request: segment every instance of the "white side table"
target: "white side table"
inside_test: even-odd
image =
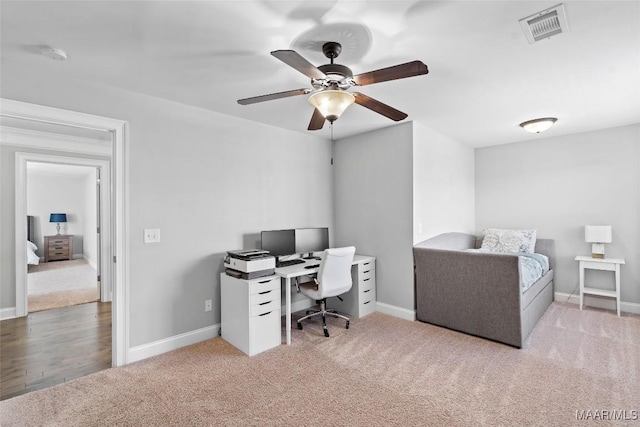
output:
[[[579,261],[580,309],[582,310],[583,306],[584,294],[588,294],[616,298],[617,315],[620,316],[620,265],[625,263],[625,259],[608,258],[600,259],[587,256],[576,256],[574,260]],[[585,269],[589,269],[611,271],[615,271],[615,290],[606,290],[588,287],[585,287],[584,279],[585,277]]]

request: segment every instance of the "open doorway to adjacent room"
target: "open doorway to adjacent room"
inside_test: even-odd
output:
[[[100,270],[99,243],[100,239],[99,196],[99,169],[94,167],[35,162],[27,162],[28,263],[27,278],[28,311],[29,313],[100,301],[104,292],[100,292]]]
[[[125,225],[126,221],[124,151],[126,121],[3,99],[0,105],[0,142],[3,168],[3,194],[15,193],[2,201],[7,203],[2,227],[7,239],[4,243],[15,242],[9,258],[3,258],[3,277],[16,280],[2,280],[3,295],[9,295],[0,309],[2,354],[0,360],[1,400],[47,387],[111,367],[126,364],[127,344]],[[52,295],[86,287],[90,289],[92,302],[80,303],[66,302],[57,307],[38,309],[32,297],[40,294],[49,303]],[[74,285],[69,275],[70,263],[84,266],[84,276]],[[34,283],[28,275],[43,272],[41,283]],[[57,280],[53,276],[54,269],[68,275]],[[29,241],[32,245],[33,264],[29,262]]]

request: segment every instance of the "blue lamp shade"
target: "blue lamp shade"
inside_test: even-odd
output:
[[[66,223],[67,221],[67,217],[65,213],[51,213],[50,216],[50,221],[48,222],[55,223]]]

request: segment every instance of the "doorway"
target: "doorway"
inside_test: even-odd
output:
[[[101,292],[100,263],[99,250],[101,218],[99,214],[100,196],[99,167],[36,162],[27,162],[27,221],[28,225],[27,248],[27,311],[31,313],[99,301],[105,292]]]
[[[110,174],[113,179],[108,190],[109,200],[113,201],[107,210],[108,217],[112,219],[112,227],[108,232],[111,238],[109,246],[101,245],[102,270],[101,275],[103,279],[107,273],[112,275],[111,303],[112,323],[112,366],[121,366],[127,364],[129,335],[128,326],[128,247],[127,234],[128,212],[127,200],[128,176],[126,164],[126,155],[127,125],[125,121],[27,103],[3,98],[0,103],[0,118],[25,120],[35,125],[63,126],[67,128],[102,131],[110,135],[111,144],[107,146],[112,161],[100,171]],[[27,231],[26,216],[26,199],[16,196],[15,201],[14,218],[15,228],[3,231],[8,235],[14,234],[15,264],[12,268],[16,283],[15,308],[2,308],[2,313],[10,313],[14,310],[13,318],[26,316],[26,294],[24,293],[27,265],[23,257],[26,252]],[[43,150],[86,153],[85,146],[77,141],[52,141],[44,145],[27,135],[19,135],[8,144],[25,145]],[[26,159],[16,154],[15,168],[16,194],[24,194]],[[78,161],[77,157],[70,157],[62,163]],[[106,236],[107,230],[102,229],[102,237]]]

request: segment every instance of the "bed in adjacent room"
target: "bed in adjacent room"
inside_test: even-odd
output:
[[[39,265],[39,258],[36,252],[38,248],[33,241],[35,238],[35,218],[32,216],[27,216],[27,236],[26,249],[27,265]]]

